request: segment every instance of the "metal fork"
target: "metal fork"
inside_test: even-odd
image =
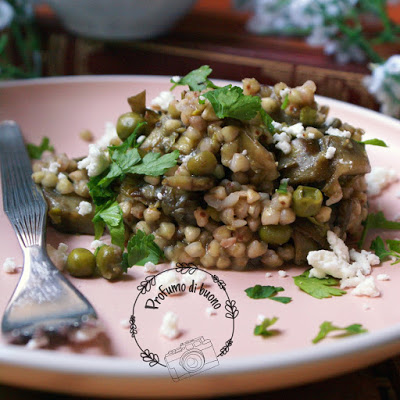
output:
[[[68,337],[73,331],[85,325],[91,325],[97,317],[94,309],[88,301],[59,271],[50,260],[45,249],[45,237],[47,204],[41,191],[32,180],[32,168],[19,127],[14,121],[6,121],[0,124],[0,160],[3,200],[3,207],[13,227],[23,251],[24,259],[23,271],[17,286],[6,308],[2,321],[2,332],[11,343],[25,343],[31,339],[43,334],[50,338]]]

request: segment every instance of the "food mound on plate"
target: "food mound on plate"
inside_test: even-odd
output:
[[[160,261],[192,262],[207,268],[243,270],[257,264],[270,268],[278,267],[285,262],[304,263],[309,251],[329,247],[326,238],[329,229],[343,239],[360,234],[367,212],[367,199],[364,175],[371,170],[364,144],[359,143],[364,132],[336,118],[327,118],[328,107],[318,104],[315,99],[316,86],[312,80],[292,89],[282,82],[270,87],[248,78],[243,80],[243,89],[229,85],[218,87],[207,78],[211,70],[204,66],[182,78],[174,77],[171,81],[175,85],[188,85],[191,90],[183,90],[179,99],[175,100],[170,92],[162,92],[150,109],[146,107],[145,91],[128,98],[129,108],[119,117],[116,127],[117,134],[107,146],[89,144],[89,156],[80,160],[72,160],[63,155],[40,161],[34,167],[34,180],[42,185],[49,205],[49,221],[60,231],[101,235],[105,226],[109,230],[113,243],[122,248],[127,245],[128,266]]]

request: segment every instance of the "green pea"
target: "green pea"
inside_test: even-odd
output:
[[[269,226],[264,226],[259,229],[259,235],[262,241],[272,245],[282,245],[290,240],[292,234],[292,230],[291,226],[287,225],[267,225]]]
[[[122,260],[122,252],[120,248],[116,246],[103,245],[98,251],[96,255],[96,261],[97,269],[104,278],[108,280],[113,280],[120,277],[123,272],[121,264]]]
[[[72,276],[79,277],[87,277],[93,275],[96,265],[95,258],[93,254],[89,250],[82,248],[77,248],[72,250],[68,256],[67,261],[67,270]]]
[[[121,115],[118,119],[116,127],[117,133],[120,139],[123,140],[127,139],[133,132],[139,123],[144,122],[144,118],[139,114],[135,112],[128,112]]]
[[[319,189],[313,187],[303,186],[298,186],[296,190],[294,191],[292,200],[293,204],[293,208],[296,215],[300,217],[311,217],[316,215],[320,211],[323,199],[323,195]]]
[[[191,158],[190,158],[187,164],[188,169],[190,173],[197,176],[212,175],[217,165],[217,160],[214,154],[209,151],[203,151]]]
[[[317,114],[317,110],[314,109],[308,106],[304,107],[303,107],[300,112],[300,122],[305,125],[314,125],[316,121]]]

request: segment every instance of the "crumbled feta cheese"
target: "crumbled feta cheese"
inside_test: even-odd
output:
[[[289,96],[290,90],[290,88],[286,87],[287,88],[283,89],[279,92],[279,96],[280,96],[283,101],[288,94]]]
[[[326,152],[325,158],[328,159],[332,159],[334,157],[336,150],[336,148],[332,146],[329,146]]]
[[[363,296],[376,297],[380,296],[380,292],[376,286],[375,283],[373,276],[368,276],[367,278],[360,283],[353,289],[352,294],[358,296]]]
[[[244,155],[248,155],[246,154],[248,153],[246,149],[242,151],[243,156]]]
[[[212,307],[208,307],[206,310],[207,317],[208,315],[209,317],[213,315],[216,315],[217,314],[215,309]]]
[[[77,207],[78,213],[79,214],[83,216],[87,215],[91,213],[93,208],[92,209],[92,204],[86,201],[81,201]]]
[[[171,101],[175,100],[175,98],[173,94],[169,91],[161,91],[158,96],[151,101],[151,105],[160,107],[161,110],[167,111],[169,105]]]
[[[315,138],[315,134],[311,132],[312,133],[308,133],[308,139],[314,139]]]
[[[351,137],[351,132],[344,130],[343,131],[337,128],[329,127],[326,131],[325,133],[332,136],[336,136],[340,137],[349,138]]]
[[[259,314],[257,317],[257,323],[260,324],[264,321],[266,317],[264,316],[266,315]]]
[[[371,308],[368,304],[364,303],[362,306],[363,310],[366,311],[371,309]]]
[[[110,142],[114,139],[118,138],[118,136],[115,125],[111,122],[106,122],[105,125],[104,129],[104,133],[103,135],[96,143],[97,146],[102,149],[106,149],[110,144]]]
[[[379,281],[386,281],[390,280],[390,276],[387,274],[378,274],[376,278]]]
[[[266,278],[268,278],[272,277],[272,273],[268,272],[266,272],[265,275]]]
[[[33,350],[45,347],[49,344],[49,340],[48,337],[43,335],[35,338],[30,339],[27,343],[25,347],[30,350]]]
[[[141,137],[140,135],[136,141],[139,145],[140,144],[146,139],[146,136],[145,135],[141,135]]]
[[[357,275],[353,277],[347,278],[342,279],[340,282],[340,289],[343,289],[355,287],[361,283],[366,278],[359,270],[357,274]]]
[[[300,122],[293,125],[286,127],[282,127],[281,129],[288,134],[289,134],[298,138],[300,138],[304,137],[304,134],[305,130],[303,124]]]
[[[199,100],[204,101],[207,99],[202,95],[200,95],[199,98]]]
[[[365,177],[368,187],[367,188],[367,192],[369,196],[376,196],[380,194],[382,190],[388,186],[392,183],[398,180],[398,175],[394,169],[389,169],[382,167],[374,167],[369,174],[366,174]]]
[[[95,240],[91,242],[90,246],[91,250],[95,251],[97,248],[103,246],[105,243],[103,241],[99,240]]]
[[[68,339],[72,342],[77,343],[82,343],[90,341],[96,338],[99,334],[103,332],[104,330],[103,326],[97,321],[92,325],[86,325],[81,327],[81,328],[74,330],[68,335]]]
[[[161,192],[159,192],[159,194],[158,192],[156,196],[158,200],[162,200],[163,198],[163,196]]]
[[[156,281],[157,287],[162,286],[165,288],[169,286],[178,284],[180,281],[178,273],[174,270],[170,270],[170,271],[163,272],[163,273],[156,277],[157,283]]]
[[[157,268],[157,267],[154,263],[150,262],[146,262],[144,265],[144,271],[148,273],[154,273],[158,271]]]
[[[332,250],[336,256],[348,262],[350,261],[350,256],[348,248],[344,242],[335,234],[331,231],[327,231],[327,240]]]
[[[272,124],[275,130],[281,130],[282,128],[282,124],[276,121],[272,121]]]
[[[130,328],[130,321],[127,319],[122,320],[120,321],[120,325],[123,327],[121,328],[128,329]]]
[[[10,274],[16,273],[18,270],[18,268],[15,262],[15,258],[13,257],[7,257],[3,264],[3,271]]]
[[[290,137],[287,133],[283,132],[281,133],[275,133],[273,136],[273,140],[275,144],[275,147],[279,149],[285,154],[289,154],[291,151],[291,146],[290,141],[291,141]]]
[[[59,169],[61,166],[58,162],[52,161],[51,163],[50,161],[48,168],[43,167],[42,170],[42,171],[46,172],[50,172],[58,175]]]
[[[89,177],[97,176],[101,174],[109,165],[109,161],[105,152],[100,149],[97,145],[93,144],[89,144],[89,156],[78,162],[78,169],[87,169]]]
[[[59,243],[58,248],[56,249],[48,243],[46,247],[48,255],[51,260],[56,267],[61,271],[64,269],[68,256],[67,251],[68,253],[68,245],[67,245],[63,243]]]
[[[160,334],[165,337],[169,339],[173,339],[179,336],[178,319],[178,315],[172,311],[168,311],[164,316],[163,319],[162,324],[160,328]]]
[[[188,286],[188,285],[192,284],[193,280],[195,284],[199,286],[206,281],[207,277],[207,273],[204,273],[206,272],[200,270],[196,270],[193,274],[189,274],[189,273],[182,275],[182,283],[183,283]]]
[[[279,270],[278,273],[279,276],[282,277],[286,277],[288,276],[287,272],[283,270]]]
[[[67,175],[63,173],[59,173],[57,177],[59,179],[57,180],[67,179]]]
[[[180,79],[180,76],[173,76],[171,79],[172,81],[176,83],[180,81],[181,77]]]

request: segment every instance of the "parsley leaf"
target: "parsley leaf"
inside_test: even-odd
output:
[[[210,91],[202,94],[203,97],[209,100],[216,114],[220,118],[233,118],[241,120],[249,120],[255,117],[261,108],[261,100],[258,96],[243,95],[243,89],[237,86],[227,85],[227,86]]]
[[[260,113],[261,116],[264,123],[267,127],[270,133],[274,133],[275,131],[275,129],[272,123],[274,121],[270,115],[266,113],[264,109],[261,108]]]
[[[107,202],[116,198],[117,193],[113,191],[110,187],[102,187],[99,183],[107,174],[107,172],[103,172],[101,175],[90,178],[88,184],[89,192],[92,198],[95,205],[99,206]]]
[[[341,296],[347,293],[345,291],[340,289],[332,286],[338,285],[339,281],[332,277],[320,279],[313,277],[309,277],[310,269],[298,276],[293,277],[295,284],[302,290],[313,297],[318,299],[329,298],[333,296]]]
[[[288,93],[285,97],[285,98],[281,106],[281,109],[284,110],[286,109],[289,103],[289,96]]]
[[[376,213],[372,213],[368,214],[367,219],[363,223],[364,227],[361,238],[358,244],[360,248],[363,246],[368,230],[373,229],[399,230],[400,230],[400,222],[386,220],[386,219],[382,211]]]
[[[100,206],[96,206],[96,212],[93,220],[95,227],[95,239],[99,239],[103,232],[105,224],[109,228],[112,243],[122,248],[123,248],[125,240],[125,229],[123,221],[123,216],[122,211],[119,205],[116,201],[110,201]]]
[[[142,230],[138,230],[136,234],[129,240],[127,247],[128,251],[126,257],[125,255],[124,267],[130,267],[134,265],[138,265],[143,266],[147,262],[151,262],[155,264],[158,264],[160,260],[164,258],[164,255],[162,251],[159,247],[154,241],[154,237],[152,234],[146,235]]]
[[[142,160],[142,162],[129,168],[129,173],[138,174],[148,175],[153,176],[158,176],[162,175],[169,169],[177,164],[177,159],[179,156],[179,150],[174,150],[173,152],[165,154],[162,157],[160,153],[152,152],[146,154]]]
[[[360,144],[367,145],[371,145],[383,147],[388,147],[386,143],[383,141],[379,139],[373,138],[375,139],[371,139],[363,141],[359,141]]]
[[[284,304],[288,304],[292,299],[289,297],[282,297],[274,296],[279,292],[285,290],[281,287],[269,286],[254,285],[256,286],[245,289],[247,296],[253,299],[266,299],[266,298],[283,303]]]
[[[277,317],[273,317],[272,319],[266,318],[262,321],[260,325],[256,325],[254,329],[254,335],[259,336],[267,337],[275,335],[279,333],[279,331],[277,330],[268,330],[268,328],[274,324],[275,324],[278,319]]]
[[[199,68],[190,72],[185,76],[181,78],[177,82],[172,79],[169,81],[174,84],[170,90],[173,90],[176,86],[181,85],[188,85],[191,91],[199,91],[203,90],[207,88],[219,88],[215,85],[209,80],[208,81],[208,76],[211,74],[212,70],[208,65],[204,65]]]
[[[326,338],[329,333],[333,331],[343,331],[343,335],[339,335],[336,337],[344,337],[348,336],[367,332],[366,328],[363,328],[361,324],[353,324],[343,328],[335,326],[329,321],[325,321],[319,326],[320,330],[316,337],[311,341],[315,344]]]
[[[389,239],[385,241],[389,249],[388,251],[383,240],[380,236],[377,236],[371,243],[370,249],[374,251],[377,256],[379,257],[380,261],[384,261],[387,257],[392,256],[396,258],[392,265],[400,263],[400,240],[395,240]]]
[[[54,151],[54,147],[50,145],[50,142],[48,137],[43,137],[40,145],[38,146],[35,145],[30,143],[26,144],[26,149],[27,147],[28,154],[31,159],[40,159],[44,151],[48,151],[52,152]]]
[[[290,180],[286,179],[282,179],[279,187],[276,191],[277,192],[281,194],[285,194],[287,193],[288,181]]]

